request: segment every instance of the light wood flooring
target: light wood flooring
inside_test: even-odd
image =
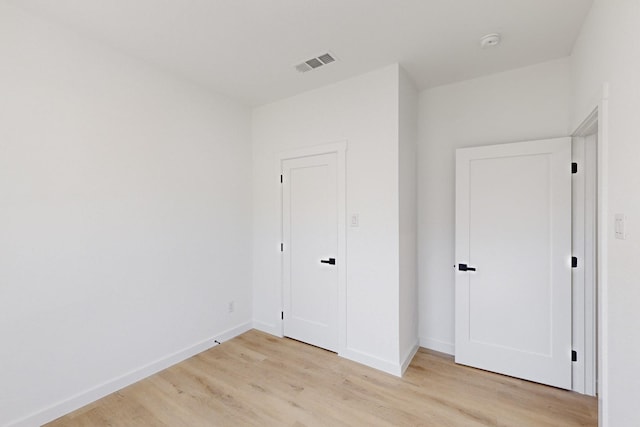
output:
[[[56,426],[191,426],[470,426],[597,426],[596,399],[574,393],[466,367],[455,365],[451,357],[423,349],[419,350],[403,378],[397,378],[339,357],[335,354],[289,339],[281,339],[253,330],[60,418],[46,426]]]

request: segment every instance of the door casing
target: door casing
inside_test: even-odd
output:
[[[596,284],[597,314],[596,331],[597,339],[596,364],[598,411],[598,427],[609,427],[609,342],[608,325],[609,313],[608,290],[608,246],[609,234],[613,228],[609,223],[608,184],[609,110],[609,84],[605,81],[587,103],[584,110],[577,113],[572,128],[575,129],[571,136],[582,137],[589,135],[594,129],[597,135],[596,146],[597,179],[596,202],[597,231],[596,244]]]
[[[577,163],[577,171],[572,177],[572,213],[573,255],[579,259],[577,268],[572,270],[573,314],[572,312],[573,330],[572,347],[577,353],[577,360],[572,363],[572,390],[584,394],[596,396],[596,324],[597,302],[596,272],[597,204],[596,190],[597,174],[596,168],[597,156],[597,122],[594,128],[587,130],[587,136],[572,136],[572,161]]]

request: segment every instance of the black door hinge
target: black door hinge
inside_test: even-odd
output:
[[[578,171],[578,164],[574,162],[571,164],[571,168],[572,174],[576,174]]]
[[[280,248],[281,252],[283,252],[283,243],[281,243]]]
[[[577,268],[578,266],[578,261],[577,257],[572,257],[571,263],[572,267],[573,268]]]
[[[281,315],[281,320],[285,319],[284,318],[284,313],[282,310]]]
[[[280,178],[280,183],[283,183],[283,176],[281,173]]]
[[[572,350],[571,354],[571,358],[572,362],[576,362],[577,360],[577,351],[573,350]]]

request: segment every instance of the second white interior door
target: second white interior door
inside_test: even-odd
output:
[[[337,154],[331,153],[285,160],[282,164],[283,184],[283,244],[284,335],[328,350],[337,351],[338,343],[338,267],[336,260],[338,251]]]
[[[567,389],[571,389],[571,142],[569,138],[554,139],[462,149],[457,150],[456,181],[456,341],[455,362]]]

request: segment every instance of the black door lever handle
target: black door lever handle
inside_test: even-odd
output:
[[[458,267],[459,271],[476,271],[476,268],[474,267],[470,267],[466,265],[468,264],[458,264]]]
[[[335,265],[336,263],[335,258],[330,258],[327,260],[320,260],[321,263],[327,263],[325,264]]]

